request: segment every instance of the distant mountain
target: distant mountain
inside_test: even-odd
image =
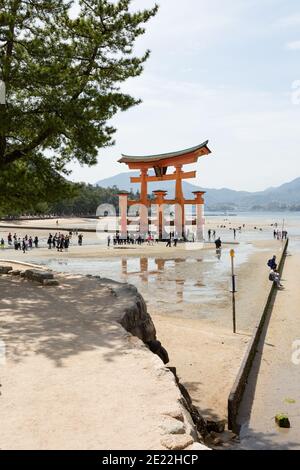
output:
[[[187,182],[183,182],[183,189],[186,198],[194,198],[193,192],[200,189],[206,192],[206,204],[208,209],[214,210],[252,210],[250,209],[274,210],[292,208],[300,210],[300,177],[290,182],[282,185],[276,188],[269,188],[263,191],[257,192],[237,191],[225,188],[220,189],[206,188],[201,188],[192,184]],[[135,176],[139,176],[139,172],[129,172],[125,173],[121,173],[112,177],[97,182],[96,185],[105,188],[116,186],[120,189],[135,192],[139,190],[139,184],[130,184],[130,177]],[[168,191],[168,197],[174,197],[175,186],[173,181],[157,182],[149,184],[149,193],[158,189],[164,189]]]

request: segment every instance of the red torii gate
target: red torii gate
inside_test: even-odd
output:
[[[127,165],[129,169],[136,170],[140,170],[140,177],[131,177],[131,183],[141,183],[140,197],[140,201],[128,201],[128,193],[122,192],[120,195],[120,207],[122,232],[125,231],[125,223],[127,227],[127,211],[125,214],[125,207],[140,204],[141,206],[141,230],[146,234],[149,228],[148,221],[148,209],[153,203],[157,205],[158,211],[158,226],[160,237],[162,236],[162,225],[161,209],[164,204],[176,204],[176,208],[175,219],[177,227],[180,227],[179,235],[185,236],[185,205],[195,205],[197,208],[197,238],[203,238],[203,212],[204,206],[203,191],[195,191],[195,199],[191,200],[184,197],[182,185],[183,180],[196,177],[196,171],[184,172],[183,167],[184,165],[196,163],[200,157],[211,154],[207,141],[199,145],[182,151],[163,154],[146,156],[131,156],[123,155],[119,162]],[[155,201],[148,199],[148,183],[160,181],[175,181],[175,199],[165,199],[167,192],[163,190],[154,191]],[[167,173],[169,167],[174,167],[175,171],[169,174]],[[154,177],[147,173],[151,168],[155,173]]]

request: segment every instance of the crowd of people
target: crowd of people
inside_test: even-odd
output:
[[[16,251],[21,250],[25,253],[28,249],[32,249],[33,247],[38,248],[39,244],[39,240],[38,236],[34,236],[34,237],[26,235],[23,238],[19,237],[15,232],[12,236],[12,233],[10,232],[7,237],[7,245],[10,247],[15,249]],[[3,237],[2,237],[0,241],[0,245],[3,250],[5,247],[5,241]]]
[[[288,236],[288,232],[286,230],[282,230],[282,231],[274,229],[273,233],[274,239],[281,240],[287,240]]]
[[[159,239],[157,234],[153,234],[149,232],[148,234],[144,234],[139,233],[133,234],[128,233],[126,237],[122,236],[118,231],[113,237],[110,235],[107,236],[107,246],[110,247],[112,243],[114,247],[117,246],[128,245],[126,246],[135,245],[144,245],[145,243],[150,246],[159,243]],[[177,246],[178,241],[178,237],[172,232],[168,238],[167,246]]]
[[[127,236],[123,236],[118,232],[116,232],[113,236],[109,235],[107,237],[107,246],[110,247],[113,242],[113,246],[132,245],[143,245],[144,243],[148,243],[148,245],[153,244],[154,242],[154,238],[151,234],[145,235],[139,234],[141,233],[133,234],[129,234],[128,232]]]
[[[24,254],[29,250],[40,247],[40,240],[38,236],[28,236],[27,234],[23,237],[18,236],[17,233],[12,234],[10,231],[7,236],[7,246],[17,251],[23,251]],[[50,232],[47,239],[47,243],[48,249],[57,249],[58,252],[67,251],[70,245],[73,236],[73,232],[71,230],[68,234],[56,233],[53,236]],[[78,233],[78,245],[82,247],[83,241],[83,235]],[[0,241],[0,248],[3,249],[6,247],[6,243],[3,236]]]

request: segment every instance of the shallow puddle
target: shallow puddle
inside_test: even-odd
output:
[[[126,257],[95,260],[81,258],[63,259],[58,258],[43,260],[42,263],[56,271],[72,273],[96,275],[109,278],[121,282],[127,282],[135,285],[146,300],[150,312],[169,314],[179,313],[183,316],[211,317],[217,314],[217,309],[208,308],[212,303],[220,305],[225,302],[229,292],[231,269],[231,262],[229,254],[229,248],[224,248],[220,257],[213,251],[203,251],[203,256],[194,258],[192,253],[185,258],[167,257],[163,258],[149,257]],[[248,256],[255,250],[251,244],[242,244],[237,247],[235,262],[237,267],[248,260]],[[41,260],[31,260],[40,264]]]

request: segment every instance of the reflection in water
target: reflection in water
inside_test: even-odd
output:
[[[157,269],[161,272],[163,272],[165,268],[165,266],[166,260],[164,259],[158,258],[160,259],[155,259],[155,262],[157,266]]]
[[[220,265],[212,266],[208,261],[216,263],[215,258],[208,259],[187,257],[189,258],[152,258],[143,257],[139,258],[124,258],[119,262],[121,263],[122,281],[133,283],[138,287],[148,303],[153,304],[167,304],[172,305],[172,310],[178,304],[198,304],[203,301],[211,299],[216,300],[216,292],[215,288],[217,283],[223,280],[223,275],[219,268]],[[215,269],[220,271],[216,277]]]
[[[145,284],[149,284],[149,279],[153,276],[160,276],[161,281],[164,279],[161,276],[165,271],[167,265],[172,268],[176,271],[176,266],[181,263],[185,263],[187,261],[182,258],[171,259],[159,258],[153,259],[157,269],[155,270],[149,270],[149,258],[141,257],[140,260],[140,271],[129,272],[128,267],[128,259],[124,258],[121,260],[122,274],[125,278],[127,277],[139,275],[141,281]],[[185,281],[182,277],[182,279],[175,279],[177,301],[182,303],[184,296],[184,291]]]
[[[54,270],[75,273],[96,275],[122,282],[128,282],[136,286],[145,299],[150,312],[160,312],[164,314],[178,314],[182,316],[206,316],[212,318],[218,310],[210,306],[217,303],[223,304],[228,294],[228,282],[231,266],[229,250],[223,248],[221,259],[217,259],[214,251],[203,252],[202,257],[194,258],[192,254],[186,258],[136,257],[111,258],[98,260],[71,258],[62,260],[58,259],[46,259],[44,263]],[[253,245],[244,245],[239,247],[236,259],[237,266],[247,260],[249,253],[253,252]],[[32,258],[32,262],[37,261]]]
[[[194,286],[198,288],[206,287],[205,286],[205,284],[199,281],[195,283]]]

